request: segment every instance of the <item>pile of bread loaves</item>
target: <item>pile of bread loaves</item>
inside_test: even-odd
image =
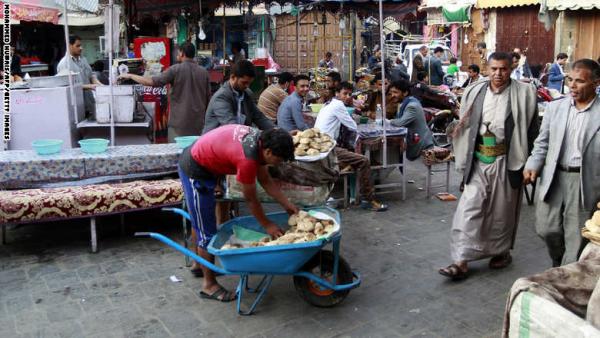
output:
[[[288,220],[289,230],[287,230],[283,236],[273,240],[269,237],[265,237],[260,241],[250,243],[248,247],[253,247],[270,246],[297,243],[304,243],[314,241],[318,238],[334,231],[334,222],[331,220],[320,220],[310,216],[306,211],[301,210],[298,214],[291,215]],[[236,243],[232,244],[228,243],[222,246],[222,250],[242,248],[245,247]]]
[[[330,136],[324,133],[321,133],[318,128],[311,128],[298,133],[292,137],[295,145],[295,156],[312,156],[327,152],[332,148],[334,144]]]

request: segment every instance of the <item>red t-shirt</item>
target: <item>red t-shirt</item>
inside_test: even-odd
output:
[[[229,175],[236,174],[237,181],[243,184],[253,184],[255,183],[259,165],[259,138],[260,134],[259,130],[251,127],[240,125],[225,125],[209,132],[201,136],[199,140],[192,146],[191,153],[192,158],[200,165],[215,175]]]

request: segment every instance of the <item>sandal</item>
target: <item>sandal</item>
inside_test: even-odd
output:
[[[510,253],[507,253],[492,257],[489,263],[489,268],[494,269],[501,269],[506,267],[511,264],[512,260],[512,255],[511,257]]]
[[[236,299],[238,295],[234,292],[226,290],[224,287],[220,286],[216,291],[211,294],[205,293],[206,292],[202,291],[201,290],[199,294],[201,298],[219,301],[222,302],[230,302]]]
[[[467,271],[463,271],[459,266],[455,264],[452,264],[448,266],[448,267],[437,270],[440,274],[451,279],[455,281],[464,279],[468,277],[468,273]]]

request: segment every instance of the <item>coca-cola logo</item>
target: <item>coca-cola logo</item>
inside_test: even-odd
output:
[[[143,86],[136,86],[136,90],[137,90],[139,94],[146,95],[167,95],[167,87],[165,86],[161,87]]]

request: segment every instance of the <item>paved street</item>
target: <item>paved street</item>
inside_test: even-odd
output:
[[[255,315],[248,317],[237,316],[234,303],[224,304],[200,299],[197,295],[201,281],[187,271],[182,255],[154,240],[132,238],[133,231],[157,231],[178,239],[180,235],[180,219],[157,211],[126,215],[126,236],[121,236],[118,217],[102,218],[99,223],[100,253],[89,254],[87,221],[80,221],[31,225],[8,230],[8,245],[0,248],[0,337],[234,337],[499,337],[506,294],[515,278],[547,269],[551,265],[543,243],[534,233],[533,208],[523,204],[513,264],[503,271],[489,271],[486,260],[472,265],[470,279],[457,283],[449,282],[435,271],[449,263],[449,233],[456,202],[442,202],[436,199],[427,200],[422,189],[425,179],[424,168],[419,161],[409,166],[409,177],[416,182],[408,185],[407,201],[401,201],[398,195],[388,195],[392,209],[384,214],[353,209],[343,212],[342,256],[362,274],[363,282],[340,306],[329,309],[315,308],[306,303],[296,294],[291,276],[276,277],[268,294]],[[238,277],[221,278],[226,286],[234,288]],[[453,173],[452,193],[458,194],[458,177]],[[176,284],[168,279],[173,274],[184,281]],[[436,175],[433,183],[441,181],[443,175]]]

